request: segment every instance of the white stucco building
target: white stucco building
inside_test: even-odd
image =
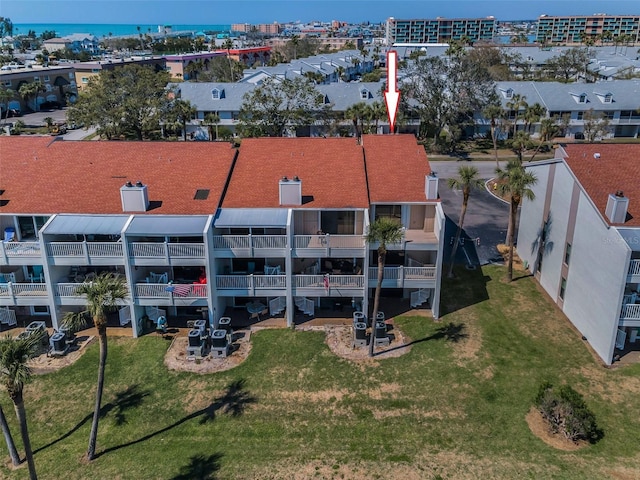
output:
[[[558,148],[555,159],[528,165],[527,169],[536,175],[538,182],[533,188],[535,200],[523,202],[518,235],[518,253],[544,289],[562,310],[606,364],[611,364],[616,356],[637,348],[640,331],[640,145],[590,144],[574,144]]]

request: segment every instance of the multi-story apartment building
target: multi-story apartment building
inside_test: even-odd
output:
[[[0,111],[6,113],[7,109],[23,112],[28,109],[34,111],[39,110],[39,106],[46,102],[54,102],[60,105],[66,104],[68,99],[74,100],[77,92],[73,66],[48,66],[32,65],[32,66],[0,71],[0,85],[5,88],[14,92],[14,96],[5,103],[0,103]],[[21,85],[36,82],[41,84],[44,90],[38,94],[35,98],[31,98],[28,102],[20,96],[19,92]]]
[[[496,21],[493,17],[481,18],[464,18],[448,19],[439,17],[435,19],[412,19],[402,20],[391,17],[386,21],[386,43],[390,46],[396,43],[419,43],[424,44],[445,43],[466,38],[472,43],[483,40],[489,41],[493,39],[496,29]]]
[[[111,59],[96,61],[74,63],[73,67],[75,74],[75,81],[79,91],[85,90],[91,78],[98,75],[105,70],[112,70],[123,66],[130,65],[151,66],[157,71],[166,70],[166,61],[164,57],[131,57],[125,58]]]
[[[535,174],[538,181],[533,188],[536,199],[523,201],[518,236],[518,253],[543,288],[580,332],[606,364],[610,364],[638,340],[640,331],[640,190],[640,145],[602,144],[570,144],[558,148],[556,159],[527,165],[527,169]]]
[[[640,44],[640,15],[630,15],[614,16],[603,14],[595,14],[588,16],[551,16],[543,15],[538,18],[536,37],[536,41],[542,43],[558,43],[570,45],[582,44],[589,39],[595,42],[604,35],[610,35],[610,38],[605,40],[613,41],[618,38],[623,38],[630,44]]]
[[[444,216],[437,194],[438,179],[430,170],[426,155],[413,136],[364,136],[360,145],[353,138],[275,138],[245,139],[238,150],[226,143],[78,142],[40,138],[1,138],[0,229],[4,235],[0,248],[0,323],[10,323],[19,315],[43,315],[57,329],[65,312],[80,308],[85,300],[76,294],[78,284],[105,270],[124,277],[131,293],[117,312],[120,325],[131,325],[133,337],[144,333],[143,317],[165,313],[172,319],[207,312],[213,324],[230,309],[262,303],[270,315],[284,315],[289,326],[294,323],[296,313],[319,316],[323,308],[351,307],[366,311],[377,279],[376,245],[368,245],[364,239],[370,222],[380,216],[393,216],[404,225],[404,240],[390,247],[382,287],[415,306],[427,303],[436,318],[439,312]]]

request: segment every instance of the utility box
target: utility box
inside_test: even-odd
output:
[[[188,332],[188,336],[187,357],[190,358],[203,357],[204,351],[204,342],[201,337],[201,333],[199,329],[193,329]]]
[[[366,334],[367,324],[363,322],[354,322],[353,335],[354,335],[353,342],[353,347],[363,347],[367,345],[367,336]]]
[[[221,317],[219,320],[218,325],[219,329],[225,330],[227,334],[232,334],[231,322],[231,318],[229,317]]]
[[[69,347],[66,342],[66,337],[65,333],[61,332],[57,332],[52,335],[49,340],[50,348],[50,353],[53,355],[65,355],[68,351]]]
[[[227,338],[227,334],[226,330],[219,329],[213,331],[211,335],[211,356],[216,357],[226,357],[229,352],[229,344]]]
[[[374,337],[375,335],[375,346],[385,346],[390,344],[389,336],[388,338],[387,334],[386,323],[382,321],[375,322]]]
[[[27,331],[29,335],[38,332],[42,332],[41,343],[42,346],[47,347],[49,346],[49,336],[47,331],[45,322],[41,321],[32,321],[25,329],[25,334]]]

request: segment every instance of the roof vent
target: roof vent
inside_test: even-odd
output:
[[[279,182],[279,195],[280,205],[302,205],[302,181],[296,176],[293,180],[289,180],[285,175]]]
[[[609,194],[605,211],[605,215],[611,223],[618,224],[625,222],[628,209],[629,199],[624,196],[623,191],[619,190],[613,194]]]
[[[596,153],[593,154],[593,156],[595,159],[599,159],[601,158],[601,154],[596,152]]]
[[[123,212],[144,212],[148,209],[149,203],[148,199],[147,186],[143,185],[140,181],[136,182],[135,187],[130,181],[120,188],[121,199]]]

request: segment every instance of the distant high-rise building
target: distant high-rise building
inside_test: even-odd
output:
[[[621,39],[630,44],[640,44],[640,16],[612,16],[604,14],[595,14],[588,16],[551,16],[543,15],[538,18],[536,41],[542,43],[558,43],[571,45],[576,44],[601,42],[605,44]]]
[[[387,20],[386,27],[386,40],[388,45],[396,43],[447,43],[453,40],[460,40],[466,37],[472,43],[482,40],[492,40],[495,34],[496,22],[493,17],[481,18],[466,18],[448,19],[444,18],[399,20],[392,17]]]

